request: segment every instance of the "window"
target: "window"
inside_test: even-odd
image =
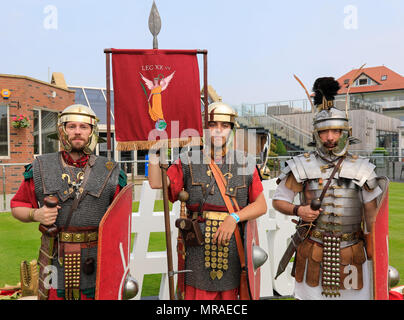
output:
[[[8,125],[9,121],[8,120],[8,106],[4,105],[1,105],[0,108],[0,157],[7,157],[9,156],[8,137],[8,129],[9,131]]]
[[[34,128],[33,132],[34,142],[34,154],[40,154],[40,142],[39,123],[39,110],[34,110]]]
[[[120,161],[124,161],[121,163],[121,169],[125,171],[127,173],[132,173],[133,162],[134,158],[134,151],[121,151],[120,153],[119,151],[120,157]],[[123,162],[125,161],[129,161],[127,162]]]
[[[43,154],[55,152],[59,151],[59,144],[58,140],[55,135],[57,126],[57,117],[58,113],[44,110],[34,110],[34,130],[33,134],[34,138],[34,154]]]
[[[101,124],[106,124],[107,120],[106,119],[106,90],[101,88],[72,87],[68,88],[75,91],[75,99],[76,103],[85,105],[90,107],[96,114],[99,119]],[[111,97],[111,124],[114,124],[114,95],[113,90],[110,91]]]
[[[383,147],[390,152],[390,155],[395,155],[396,151],[398,147],[398,134],[399,133],[380,130],[376,130],[376,147]]]
[[[98,144],[99,148],[98,155],[101,156],[107,157],[107,132],[99,132],[99,137],[103,138],[106,141]],[[111,132],[111,159],[114,159],[114,148],[115,150],[114,143],[114,134],[115,133]]]
[[[82,88],[68,88],[71,90],[75,90],[75,103],[77,104],[81,104],[87,106],[88,104]]]
[[[383,81],[387,80],[387,75],[382,75],[381,77],[381,81]]]
[[[367,85],[368,83],[368,79],[364,78],[366,79],[359,79],[359,85]]]
[[[349,84],[349,79],[345,79],[344,82],[344,84]]]
[[[137,153],[137,161],[138,159],[137,166],[137,175],[141,175],[144,176],[146,171],[146,164],[145,166],[146,155],[148,154],[148,150],[138,150]]]
[[[90,104],[91,109],[94,110],[94,111],[102,124],[106,124],[107,120],[106,119],[106,101],[102,92],[100,89],[92,89],[86,88],[85,91],[88,100]],[[113,113],[113,111],[111,108],[111,112]],[[111,116],[111,120],[112,122],[112,118]]]

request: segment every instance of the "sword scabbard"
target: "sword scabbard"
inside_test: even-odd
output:
[[[277,279],[277,277],[283,273],[290,261],[296,251],[298,246],[307,238],[311,225],[304,225],[301,223],[296,227],[297,229],[295,233],[291,238],[291,241],[288,246],[279,263],[276,276],[275,275],[275,279]]]

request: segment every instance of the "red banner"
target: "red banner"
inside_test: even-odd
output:
[[[189,136],[202,136],[202,124],[200,90],[199,73],[196,50],[126,50],[112,49],[114,100],[115,132],[119,150],[147,149],[158,140],[184,143]]]

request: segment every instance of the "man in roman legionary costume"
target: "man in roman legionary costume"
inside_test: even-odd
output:
[[[89,107],[81,105],[72,105],[63,110],[58,119],[58,135],[63,151],[42,155],[36,158],[32,164],[26,166],[23,181],[18,191],[11,201],[12,214],[17,219],[23,222],[41,223],[39,229],[43,234],[39,257],[40,273],[38,298],[43,300],[64,299],[94,299],[96,283],[98,228],[101,220],[115,197],[126,184],[126,174],[120,170],[118,165],[104,157],[99,157],[93,154],[98,140],[98,119],[95,114]]]
[[[348,150],[349,144],[358,140],[351,137],[351,129],[348,123],[348,110],[338,110],[334,105],[334,98],[340,87],[337,81],[330,77],[316,79],[313,87],[314,105],[318,108],[313,120],[314,130],[313,134],[315,150],[292,158],[279,176],[277,189],[273,199],[273,205],[275,209],[287,215],[294,215],[300,218],[298,229],[305,230],[299,237],[294,237],[290,247],[297,246],[292,274],[295,276],[295,297],[302,300],[317,299],[372,299],[372,268],[367,261],[375,258],[370,237],[378,212],[378,204],[383,193],[379,185],[379,180],[374,171],[375,166],[368,159],[350,154]],[[295,194],[300,194],[301,205],[293,205]],[[287,257],[283,263],[288,263],[291,257]],[[386,235],[383,241],[386,246]]]
[[[236,241],[240,233],[240,227],[242,222],[257,218],[266,212],[266,201],[262,192],[263,188],[255,164],[255,159],[240,151],[230,149],[232,130],[235,124],[236,112],[229,106],[221,102],[216,102],[208,106],[208,116],[209,124],[203,149],[193,149],[181,153],[179,158],[167,171],[169,190],[169,199],[173,202],[179,199],[179,194],[183,189],[188,193],[189,197],[186,203],[188,221],[196,221],[196,234],[200,231],[202,240],[200,244],[192,243],[189,246],[185,238],[185,269],[192,272],[185,272],[185,293],[183,298],[190,300],[215,299],[238,299],[241,269],[241,262]],[[150,154],[149,181],[152,188],[161,188],[162,184],[158,158],[154,154]],[[240,210],[230,212],[223,199],[216,177],[220,177],[225,186],[225,192],[228,197],[236,200]],[[196,240],[193,235],[191,239]]]

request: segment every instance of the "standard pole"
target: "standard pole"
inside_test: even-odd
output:
[[[204,57],[203,55],[204,69],[204,128],[207,129],[208,127],[208,86],[207,67],[207,50],[205,50],[203,51]]]
[[[161,167],[162,180],[163,198],[164,210],[165,232],[166,239],[167,259],[168,278],[169,286],[169,290],[170,300],[175,300],[174,280],[173,261],[172,252],[171,231],[170,222],[169,201],[168,196],[167,173],[168,165],[166,159],[166,153],[167,149],[165,148],[160,149],[161,157],[161,163],[160,167]]]
[[[107,115],[106,113],[107,125],[107,152],[108,160],[111,160],[111,108],[111,103],[110,72],[110,57],[111,53],[107,52],[109,53],[106,53],[106,92],[107,90],[106,99],[107,99],[106,103]]]

